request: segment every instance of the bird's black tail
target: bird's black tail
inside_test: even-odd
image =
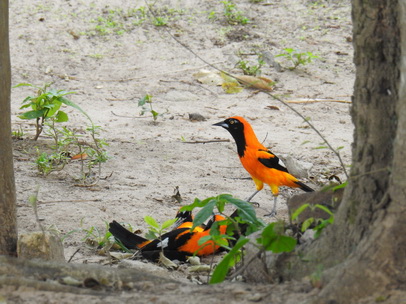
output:
[[[295,184],[297,184],[301,190],[305,191],[306,192],[312,192],[315,190],[311,188],[305,184],[299,181],[296,181]]]
[[[119,240],[123,245],[129,249],[140,249],[139,245],[147,241],[148,240],[144,238],[131,232],[117,222],[115,221],[114,221],[109,224],[109,230],[115,238]]]

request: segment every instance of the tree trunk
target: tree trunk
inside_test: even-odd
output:
[[[281,280],[298,279],[308,276],[319,281],[322,287],[314,303],[359,303],[360,298],[385,299],[388,295],[389,290],[401,291],[406,295],[406,144],[406,60],[401,58],[406,58],[406,2],[399,0],[379,0],[373,1],[353,0],[353,22],[356,74],[352,111],[352,115],[355,128],[352,167],[350,178],[340,207],[335,216],[335,223],[324,231],[320,239],[300,249],[296,253],[273,256],[268,260],[268,273]]]
[[[14,178],[11,130],[10,103],[10,89],[11,81],[8,24],[8,0],[0,0],[0,92],[0,111],[1,115],[0,128],[0,215],[1,222],[0,229],[0,254],[12,255],[16,255],[17,233],[16,210],[16,199]]]
[[[336,215],[334,225],[324,233],[320,239],[302,252],[311,262],[301,266],[295,261],[299,273],[307,275],[314,273],[317,265],[325,270],[322,279],[323,287],[315,303],[358,303],[359,299],[369,296],[385,297],[387,290],[394,289],[405,290],[406,286],[406,165],[405,161],[406,141],[406,62],[400,59],[406,57],[406,4],[399,0],[379,0],[373,1],[353,0],[353,33],[355,53],[356,77],[352,110],[352,115],[355,128],[351,176],[340,207]]]

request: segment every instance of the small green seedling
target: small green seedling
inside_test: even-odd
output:
[[[150,112],[152,115],[154,123],[158,119],[159,113],[154,110],[152,104],[152,95],[146,94],[148,95],[146,95],[138,101],[138,106],[141,107],[142,107],[142,109],[140,113],[141,116],[145,114],[146,112]]]
[[[145,237],[151,240],[156,239],[160,239],[160,241],[162,236],[166,231],[166,230],[172,226],[177,220],[176,218],[165,221],[162,225],[158,224],[158,223],[153,217],[149,216],[144,216],[144,220],[149,226],[149,230]]]
[[[14,131],[12,131],[12,138],[18,140],[22,140],[24,136],[24,131],[21,126],[21,124],[18,129]]]
[[[89,183],[88,180],[93,174],[94,168],[98,167],[98,173],[97,177],[100,178],[101,174],[101,165],[106,162],[110,158],[105,149],[108,144],[104,139],[100,138],[101,127],[92,124],[86,129],[87,133],[79,134],[75,131],[65,126],[59,127],[56,126],[54,120],[51,120],[44,125],[45,134],[54,140],[54,145],[51,147],[52,153],[42,152],[37,149],[38,156],[35,162],[40,173],[45,176],[54,171],[60,171],[72,160],[76,160],[80,162],[80,180],[84,183]]]
[[[162,243],[162,236],[166,231],[169,228],[177,221],[177,218],[168,220],[163,223],[162,225],[158,224],[156,220],[152,217],[150,216],[146,216],[145,215],[144,220],[150,227],[148,233],[146,234],[146,238],[149,239],[159,239]],[[164,246],[161,246],[161,250],[160,255],[159,262],[168,268],[176,268],[177,266],[172,261],[165,257],[164,252]]]
[[[274,57],[283,57],[287,60],[293,64],[293,66],[288,68],[292,70],[296,69],[299,65],[305,65],[310,63],[315,59],[319,59],[320,57],[316,55],[315,55],[311,52],[301,52],[295,49],[291,48],[285,48],[283,53],[277,55]]]
[[[223,5],[223,14],[227,21],[230,25],[238,25],[236,24],[244,25],[248,24],[250,22],[249,18],[245,17],[242,12],[237,9],[236,4],[235,4],[231,1],[220,1]],[[211,16],[210,14],[209,18],[213,18],[212,14]]]
[[[87,229],[83,228],[82,231],[86,233],[85,237],[82,239],[86,242],[85,243],[93,247],[100,248],[110,245],[115,242],[112,241],[113,237],[111,233],[108,228],[108,223],[105,223],[105,228],[106,229],[100,230],[96,227],[93,226]]]
[[[330,209],[325,206],[318,204],[313,205],[306,203],[308,204],[304,204],[297,209],[291,216],[291,220],[294,221],[298,218],[300,214],[306,210],[308,207],[312,210],[316,209],[317,208],[324,211],[325,212],[329,215],[328,219],[317,218],[311,217],[304,220],[302,224],[301,231],[303,232],[307,230],[308,230],[311,225],[315,225],[314,226],[313,230],[315,231],[314,238],[318,238],[324,229],[325,228],[329,225],[333,224],[334,222],[334,215]]]
[[[42,87],[35,86],[27,83],[20,83],[14,87],[30,86],[38,90],[36,96],[29,96],[23,100],[23,106],[19,109],[25,109],[31,107],[32,110],[25,112],[18,116],[20,119],[36,119],[36,134],[33,140],[37,140],[42,132],[45,121],[52,118],[56,122],[64,122],[68,121],[68,115],[60,109],[63,104],[76,108],[88,117],[86,113],[77,105],[64,96],[75,93],[62,90],[49,89],[50,83],[46,84]]]
[[[37,153],[38,155],[35,161],[35,165],[37,166],[38,172],[44,176],[46,176],[52,172],[56,171],[60,171],[64,169],[65,165],[68,163],[69,157],[66,156],[66,154],[67,153],[54,151],[54,152],[49,154],[45,152],[40,152],[38,148],[37,149]]]
[[[169,19],[167,17],[161,16],[155,16],[157,17],[153,18],[153,24],[158,27],[162,26],[166,26],[168,23]]]
[[[261,59],[260,55],[258,58],[258,63],[257,65],[253,65],[249,64],[249,62],[242,60],[238,61],[237,66],[239,68],[243,71],[244,75],[256,76],[260,76],[261,74],[261,70],[262,66],[266,63]]]

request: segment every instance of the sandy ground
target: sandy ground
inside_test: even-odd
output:
[[[20,233],[37,230],[38,226],[28,199],[40,185],[38,213],[44,227],[59,231],[62,236],[69,234],[64,240],[66,258],[78,263],[102,263],[107,259],[84,244],[85,230],[95,227],[104,232],[106,223],[114,220],[130,223],[144,232],[148,229],[142,217],[150,215],[161,221],[172,218],[181,205],[171,197],[178,186],[185,204],[225,192],[244,199],[256,189],[239,162],[234,143],[227,131],[211,125],[233,115],[243,116],[250,121],[259,138],[277,155],[288,156],[310,165],[309,177],[302,179],[314,188],[320,188],[333,174],[345,180],[342,168],[333,153],[327,149],[317,149],[324,141],[303,120],[286,107],[266,94],[246,89],[237,94],[226,94],[221,87],[198,82],[193,75],[202,69],[216,71],[191,53],[185,46],[216,67],[237,75],[243,74],[236,64],[241,59],[256,65],[258,54],[265,53],[275,55],[282,53],[285,47],[311,52],[321,58],[292,71],[286,68],[291,65],[280,57],[275,59],[283,68],[264,64],[261,75],[275,81],[274,94],[286,100],[321,99],[351,102],[354,73],[352,58],[350,2],[289,0],[255,3],[239,0],[235,2],[238,8],[251,22],[246,25],[229,25],[223,14],[223,5],[218,1],[155,1],[155,15],[167,18],[167,26],[156,26],[152,17],[143,15],[148,12],[144,1],[99,1],[95,2],[53,1],[29,2],[16,0],[10,2],[10,35],[13,85],[24,82],[40,85],[52,81],[54,88],[77,92],[69,98],[79,105],[103,130],[101,136],[110,145],[106,148],[111,158],[102,168],[102,178],[94,187],[78,187],[75,179],[78,175],[78,163],[69,164],[63,171],[42,178],[33,164],[37,146],[40,150],[53,142],[49,137],[41,136],[37,143],[33,141],[34,123],[18,119],[22,100],[34,91],[29,88],[13,88],[12,93],[12,110],[13,130],[24,129],[23,140],[15,140],[14,155],[18,202],[18,227]],[[351,163],[352,124],[349,112],[350,104],[343,102],[321,101],[290,105],[307,117],[335,148],[342,147],[340,152],[346,165]],[[137,101],[147,94],[152,96],[154,110],[161,114],[155,124],[149,112],[141,116]],[[71,119],[65,125],[80,131],[86,128],[87,120],[79,111],[65,107]],[[267,188],[254,199],[262,205],[257,211],[261,218],[272,206],[271,193]],[[287,218],[286,199],[300,190],[282,189],[278,206],[278,218]],[[189,113],[199,113],[205,117],[204,121],[189,121]],[[224,138],[231,141],[201,143]]]

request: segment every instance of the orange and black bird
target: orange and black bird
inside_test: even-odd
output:
[[[117,222],[113,220],[109,225],[109,230],[115,238],[121,242],[126,248],[131,249],[141,249],[153,241],[149,240],[131,232]],[[175,230],[181,228],[188,228],[190,229],[193,225],[193,217],[191,211],[185,211],[183,212],[178,212],[176,215],[176,222],[172,225],[171,230]],[[196,228],[199,229],[199,227]]]
[[[148,240],[131,232],[115,221],[109,223],[109,230],[115,238],[119,240],[123,245],[129,249],[138,249],[143,257],[152,261],[158,261],[160,256],[160,252],[164,253],[165,257],[172,260],[186,261],[187,257],[195,254],[198,256],[206,256],[214,253],[220,250],[220,246],[209,240],[199,246],[199,239],[210,234],[210,229],[214,222],[225,220],[224,216],[218,215],[214,215],[207,225],[195,227],[192,231],[191,229],[193,225],[191,213],[187,211],[182,214],[177,214],[179,225],[172,230],[162,235],[160,239]],[[219,225],[220,234],[226,234],[226,225]]]
[[[243,166],[251,176],[256,186],[256,191],[246,200],[249,201],[263,188],[264,183],[269,185],[274,197],[274,205],[270,215],[272,216],[276,214],[276,204],[280,186],[285,186],[302,189],[303,191],[310,192],[314,190],[300,181],[288,172],[283,163],[279,158],[259,142],[250,124],[244,118],[237,116],[233,116],[221,122],[214,124],[214,126],[220,126],[228,130],[236,142],[238,155]]]

